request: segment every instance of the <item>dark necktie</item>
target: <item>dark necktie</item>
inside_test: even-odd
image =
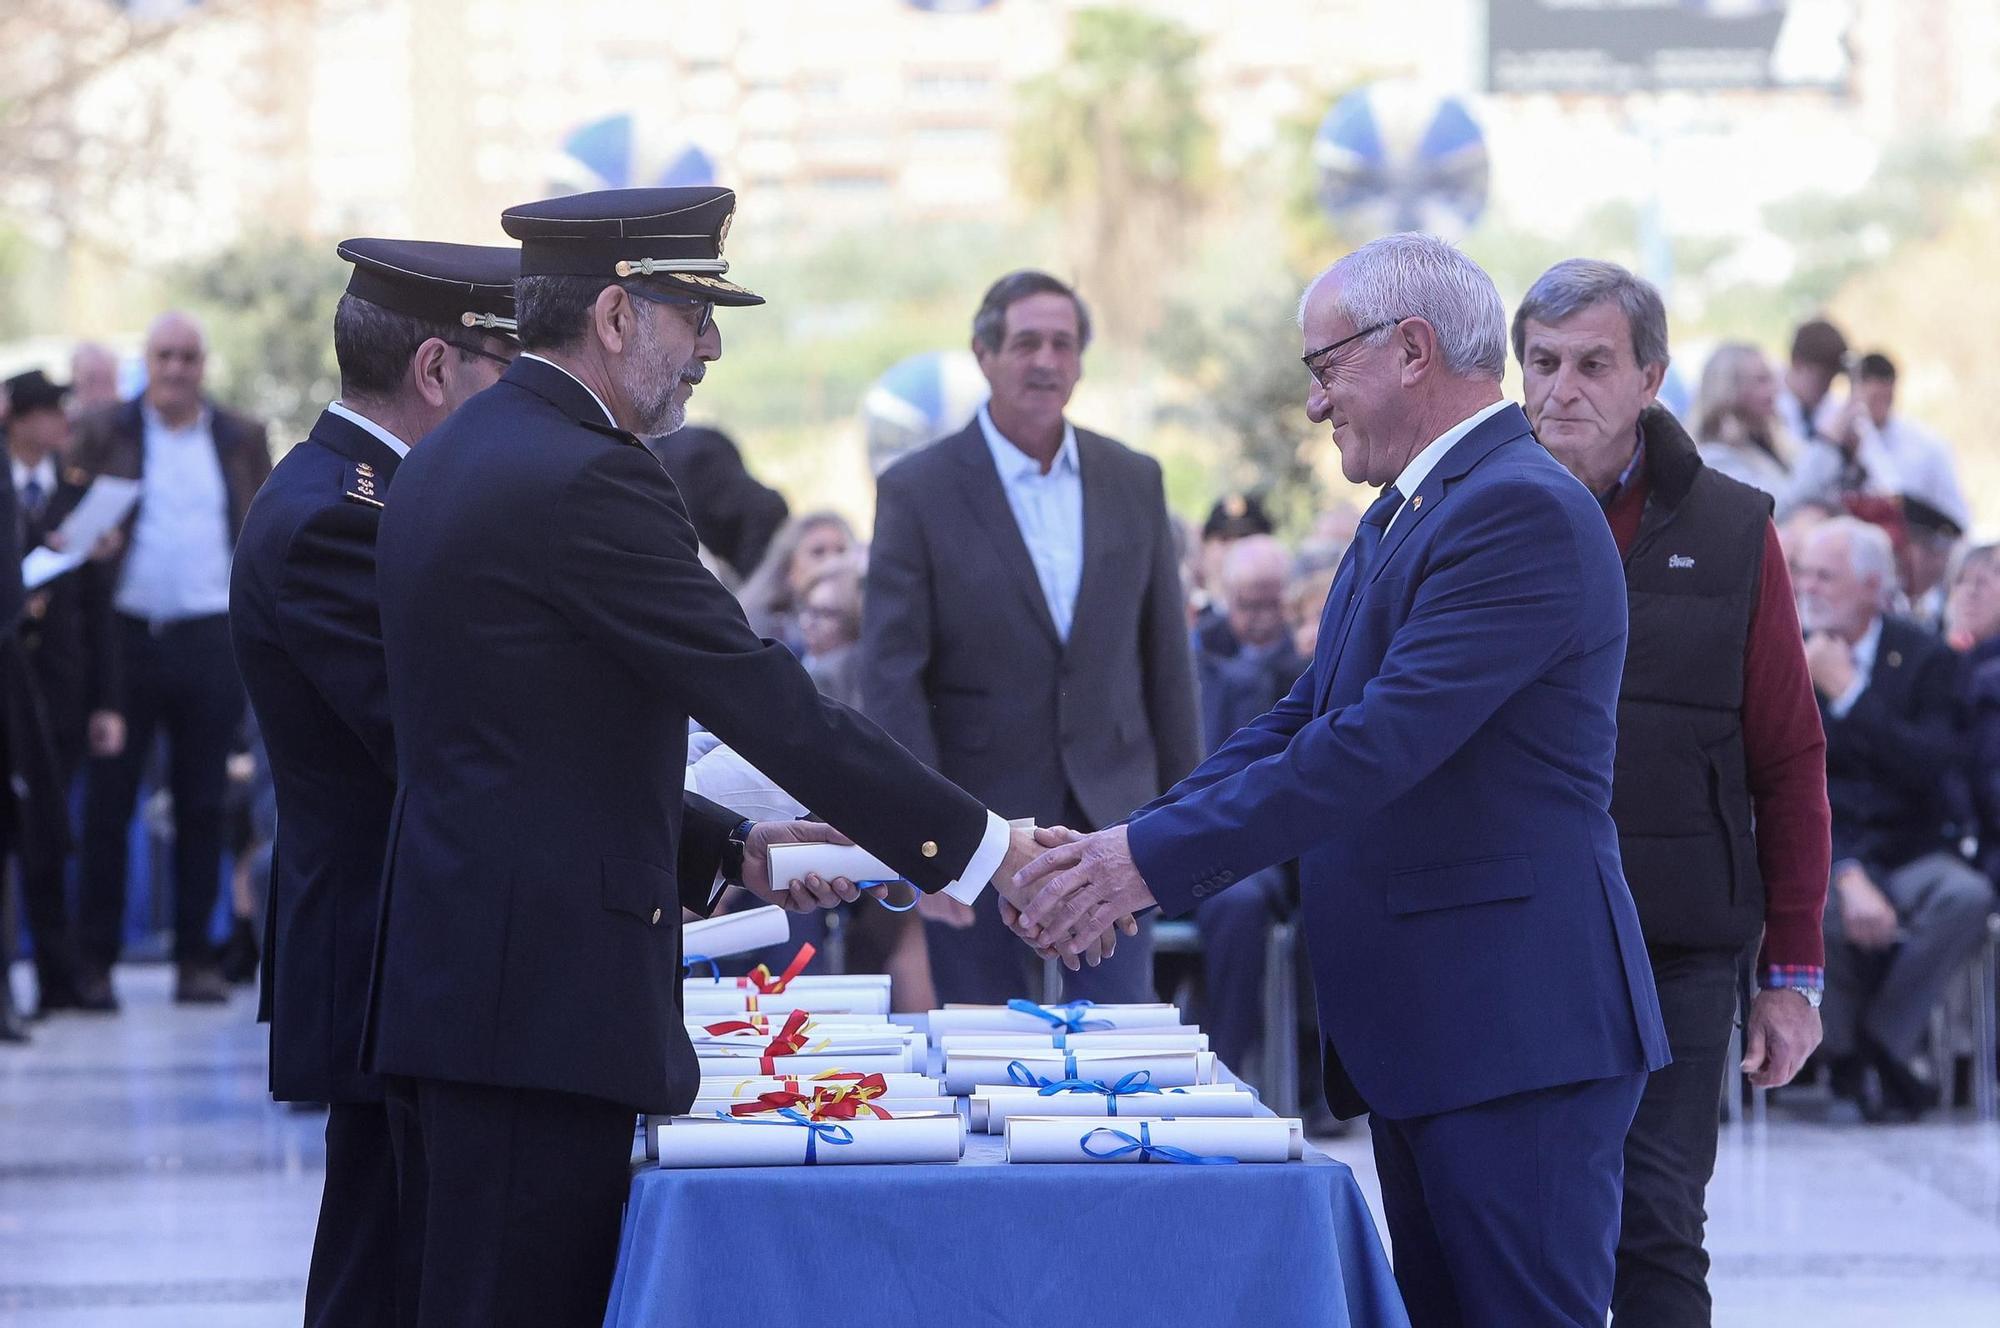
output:
[[[1403,495],[1392,485],[1366,510],[1356,531],[1353,542],[1354,557],[1350,585],[1350,601],[1366,583],[1370,568],[1388,526],[1403,502]]]
[[[39,517],[45,495],[43,486],[38,479],[31,476],[25,482],[21,491],[21,499],[24,510],[32,517]]]

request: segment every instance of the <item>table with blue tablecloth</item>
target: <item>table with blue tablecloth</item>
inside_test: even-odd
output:
[[[712,1328],[732,1324],[854,1323],[972,1328],[1093,1321],[1270,1328],[1407,1328],[1408,1322],[1372,1218],[1349,1168],[1308,1148],[1305,1161],[1270,1165],[1008,1165],[1003,1138],[974,1133],[959,1164],[636,1170],[605,1328]]]

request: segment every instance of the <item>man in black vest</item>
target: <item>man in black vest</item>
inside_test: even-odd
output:
[[[1758,993],[1748,1014],[1744,1068],[1759,1086],[1787,1083],[1817,1043],[1824,962],[1819,933],[1830,855],[1822,736],[1788,578],[1766,496],[1705,467],[1680,423],[1653,402],[1669,362],[1665,308],[1653,287],[1612,263],[1570,259],[1545,272],[1521,303],[1511,330],[1531,419],[1543,444],[1600,499],[1625,562],[1631,630],[1620,697],[1612,808],[1627,880],[1637,903],[1674,1058],[1649,1079],[1625,1149],[1625,1193],[1613,1307],[1619,1326],[1708,1324],[1703,1197],[1716,1158],[1718,1094],[1739,991],[1738,963],[1762,934]]]

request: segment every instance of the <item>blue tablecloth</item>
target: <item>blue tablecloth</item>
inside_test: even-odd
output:
[[[974,1133],[959,1164],[662,1170],[648,1165],[634,1175],[606,1328],[717,1328],[722,1325],[868,1324],[976,1328],[1097,1321],[1231,1328],[1407,1328],[1408,1321],[1368,1209],[1348,1167],[1309,1150],[1304,1162],[1279,1165],[1006,1165],[1003,1139]]]

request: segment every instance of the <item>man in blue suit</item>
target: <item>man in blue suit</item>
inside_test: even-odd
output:
[[[1128,824],[1052,849],[1016,882],[1041,891],[1015,923],[1032,942],[1065,953],[1095,938],[1116,916],[1153,905],[1180,914],[1260,868],[1299,857],[1305,931],[1325,1030],[1328,1101],[1343,1117],[1369,1111],[1398,1278],[1415,1325],[1604,1323],[1621,1205],[1622,1144],[1648,1072],[1668,1060],[1657,1002],[1608,807],[1627,618],[1620,562],[1593,497],[1538,445],[1522,412],[1499,395],[1506,350],[1505,312],[1488,276],[1443,241],[1411,233],[1383,238],[1341,259],[1309,288],[1301,310],[1312,419],[1332,424],[1346,477],[1380,488],[1329,595],[1315,659],[1289,695]]]

